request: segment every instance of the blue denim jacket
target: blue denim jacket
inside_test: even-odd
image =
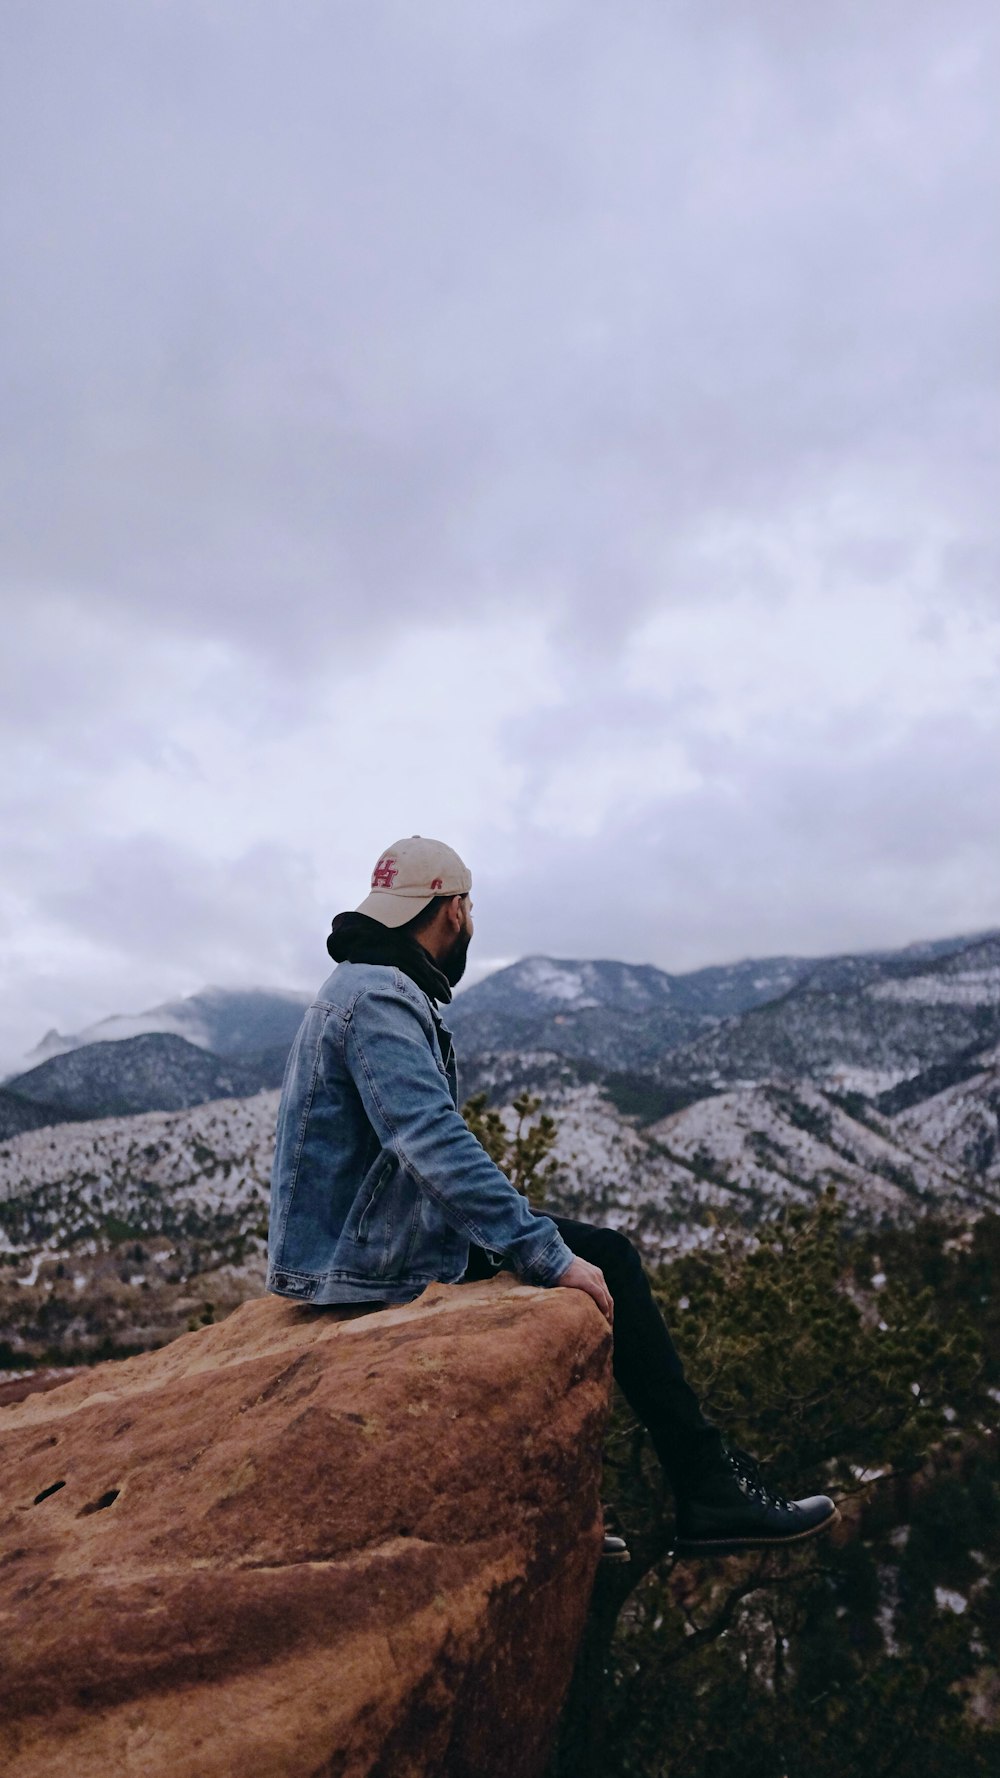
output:
[[[279,1108],[272,1176],[267,1287],[275,1293],[318,1304],[379,1300],[392,1303],[413,1300],[431,1281],[455,1282],[466,1269],[470,1241],[508,1259],[524,1283],[554,1285],[574,1257],[549,1217],[537,1215],[473,1137],[458,1110],[457,1078],[451,1034],[427,996],[403,972],[393,966],[344,962],[335,969],[308,1010],[289,1054]]]

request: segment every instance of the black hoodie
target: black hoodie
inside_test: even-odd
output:
[[[387,927],[369,916],[355,911],[346,911],[335,916],[326,949],[334,960],[395,966],[408,976],[432,1001],[447,1004],[452,1000],[452,989],[446,977],[411,932]]]

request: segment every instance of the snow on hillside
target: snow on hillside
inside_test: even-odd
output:
[[[861,1122],[815,1087],[801,1082],[794,1090],[784,1085],[748,1086],[701,1100],[661,1121],[648,1133],[672,1155],[700,1167],[731,1190],[733,1207],[745,1201],[759,1214],[784,1201],[808,1202],[827,1185],[834,1185],[854,1220],[870,1222],[886,1217],[905,1220],[934,1209],[975,1210],[996,1199],[987,1181],[973,1182],[965,1171],[900,1131],[889,1118]]]
[[[543,957],[526,960],[516,968],[517,987],[544,999],[572,1002],[576,1007],[595,1006],[601,1004],[592,992],[593,982],[587,980],[587,967],[560,963]]]
[[[908,1223],[931,1211],[965,1216],[1000,1207],[1000,1168],[985,1172],[970,1165],[968,1131],[957,1112],[954,1152],[930,1141],[927,1129],[866,1111],[864,1122],[810,1083],[755,1085],[704,1098],[644,1129],[619,1114],[598,1085],[562,1084],[550,1074],[543,1092],[544,1106],[555,1118],[559,1134],[553,1153],[562,1170],[545,1206],[553,1211],[629,1232],[650,1262],[668,1259],[672,1253],[712,1238],[712,1225],[718,1216],[749,1227],[788,1204],[809,1205],[829,1184],[835,1188],[852,1223],[869,1226],[884,1221]],[[507,1106],[504,1119],[513,1130],[517,1115]]]
[[[930,974],[880,982],[868,987],[869,997],[880,1000],[926,1004],[978,1006],[1000,1004],[1000,969],[988,966],[951,973]]]
[[[709,1180],[697,1178],[689,1167],[673,1161],[630,1122],[622,1118],[596,1084],[559,1089],[546,1095],[546,1107],[556,1120],[559,1135],[551,1154],[561,1170],[543,1208],[548,1211],[624,1231],[636,1240],[648,1260],[657,1261],[711,1238],[711,1223],[705,1211],[721,1211],[729,1195]],[[508,1107],[503,1114],[510,1130],[517,1124],[517,1114]]]
[[[982,1057],[982,1071],[898,1114],[893,1123],[905,1139],[919,1143],[943,1164],[973,1172],[1000,1193],[1000,1046]]]
[[[108,1222],[142,1235],[187,1226],[211,1234],[217,1224],[238,1225],[241,1233],[260,1228],[267,1215],[267,1195],[278,1093],[270,1090],[248,1099],[223,1099],[180,1112],[156,1113],[57,1126],[20,1135],[0,1145],[0,1248],[7,1251],[70,1246],[80,1239],[100,1240]]]
[[[669,1051],[656,1064],[659,1078],[733,1088],[782,1079],[792,1082],[806,1077],[820,1088],[877,1096],[998,1040],[1000,1033],[1000,940],[991,938],[938,958],[928,965],[849,958],[820,966],[802,985],[781,1001],[770,1001]]]
[[[995,1144],[1000,1088],[995,1069],[892,1119],[866,1111],[864,1122],[810,1083],[749,1086],[705,1098],[645,1129],[619,1113],[598,1084],[550,1076],[543,1097],[557,1124],[560,1177],[550,1190],[549,1209],[631,1233],[650,1261],[710,1238],[713,1221],[720,1215],[751,1225],[787,1203],[808,1203],[832,1183],[857,1223],[910,1221],[934,1208],[966,1215],[1000,1205],[1000,1173]],[[223,1099],[178,1112],[145,1114],[27,1132],[0,1144],[0,1248],[13,1266],[28,1268],[39,1251],[66,1256],[160,1236],[183,1254],[184,1265],[253,1259],[252,1276],[260,1283],[277,1094],[268,1090],[248,1099]]]
[[[818,1084],[835,1093],[856,1093],[872,1100],[897,1085],[901,1078],[907,1079],[920,1071],[911,1066],[901,1074],[900,1067],[884,1068],[864,1067],[838,1063],[818,1073]]]

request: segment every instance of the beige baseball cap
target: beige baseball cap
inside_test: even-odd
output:
[[[455,851],[444,843],[415,835],[396,842],[381,854],[372,872],[371,892],[356,910],[391,928],[402,926],[420,912],[437,895],[467,894],[472,888],[471,873]]]

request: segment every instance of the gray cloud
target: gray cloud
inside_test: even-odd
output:
[[[596,933],[606,954],[678,970],[757,954],[823,954],[888,945],[999,924],[996,885],[1000,868],[1000,720],[984,723],[958,716],[918,721],[898,736],[874,715],[837,718],[762,735],[750,744],[716,746],[713,779],[694,792],[651,798],[639,817],[606,821],[597,837],[553,839],[536,831],[531,846],[505,858],[498,847],[487,882],[477,884],[479,934],[497,954],[593,955]]]
[[[471,821],[447,774],[479,775],[501,802],[470,827],[490,905],[479,940],[496,956],[541,949],[640,956],[674,967],[756,949],[828,950],[993,922],[997,659],[996,13],[982,0],[808,9],[789,3],[602,6],[591,0],[337,4],[178,0],[167,8],[9,0],[0,70],[0,479],[3,497],[0,816],[6,837],[0,908],[9,1027],[75,1021],[211,979],[313,978],[310,930],[348,890],[328,838],[398,809],[400,779],[443,820]],[[524,691],[480,717],[460,678],[497,678],[497,623],[525,654]],[[659,619],[690,613],[683,672],[661,638],[655,675],[635,666]],[[847,644],[806,619],[818,607],[846,614]],[[585,813],[555,821],[566,783]],[[812,721],[786,692],[808,684]],[[440,744],[418,715],[439,710]]]
[[[812,21],[806,35],[787,8],[764,9],[751,28],[741,9],[545,8],[503,26],[486,7],[332,9],[291,5],[279,24],[261,7],[174,7],[144,21],[110,4],[16,12],[5,109],[17,187],[8,204],[9,467],[15,474],[10,568],[32,584],[69,581],[94,601],[141,602],[147,621],[232,639],[296,669],[348,647],[356,631],[423,621],[459,589],[481,602],[554,596],[571,633],[618,630],[657,600],[686,597],[685,538],[733,514],[772,516],[810,490],[889,479],[910,497],[984,510],[969,433],[996,362],[989,52],[997,35],[985,6],[883,8]]]
[[[300,977],[303,969],[320,957],[327,927],[309,859],[284,849],[260,843],[232,861],[208,861],[202,851],[168,844],[154,834],[140,832],[116,842],[105,841],[76,860],[73,873],[51,884],[39,899],[40,910],[113,956],[136,961],[157,955],[166,969],[201,979],[220,973],[223,981],[243,980],[249,957],[259,958],[258,979],[276,982]],[[275,932],[272,909],[282,908],[282,926]]]

